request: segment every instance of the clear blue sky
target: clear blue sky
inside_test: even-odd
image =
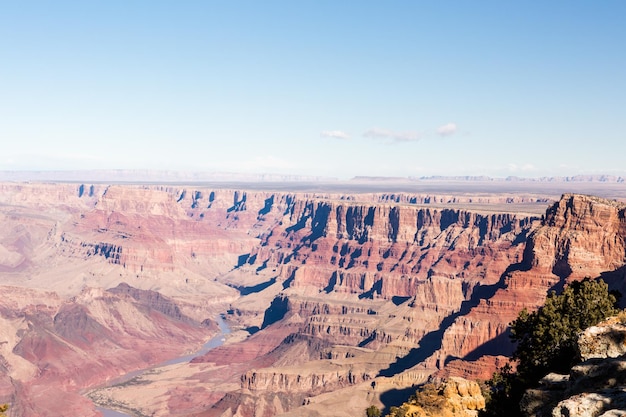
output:
[[[158,169],[285,173],[349,178],[358,175],[408,176],[439,175],[543,176],[588,173],[626,174],[626,1],[298,1],[0,1],[0,170],[65,169]]]

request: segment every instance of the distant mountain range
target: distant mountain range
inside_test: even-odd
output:
[[[551,182],[592,182],[615,183],[622,183],[626,182],[625,178],[621,176],[609,175],[576,175],[574,176],[530,177],[507,176],[507,177],[471,176],[434,176],[412,177],[391,177],[369,176],[358,176],[353,178],[352,181],[359,182],[420,182],[429,181],[433,182],[442,181],[457,181],[480,182]]]
[[[622,183],[626,181],[624,177],[613,175],[574,175],[576,176],[528,177],[509,176],[497,178],[485,176],[436,176],[420,177],[419,180],[428,181],[484,181],[496,181],[519,182],[595,182],[618,183]]]
[[[456,181],[467,182],[524,182],[557,183],[571,182],[584,183],[626,183],[625,177],[614,175],[587,175],[540,177],[520,177],[516,176],[500,177],[478,176],[433,176],[411,177],[359,176],[354,177],[348,181],[342,181],[334,177],[275,174],[268,173],[262,174],[223,172],[184,171],[166,170],[70,170],[34,171],[0,171],[0,181],[29,181],[44,182],[51,181],[74,182],[142,182],[175,183],[188,182],[192,183],[205,182],[231,182],[304,183],[308,182],[319,183],[335,183],[339,182],[362,183],[372,183],[440,182]]]
[[[276,174],[254,174],[222,172],[177,171],[169,170],[57,170],[55,171],[0,171],[0,181],[31,181],[94,182],[145,182],[174,183],[189,182],[193,183],[204,182],[336,182],[336,178],[316,176],[286,175]]]

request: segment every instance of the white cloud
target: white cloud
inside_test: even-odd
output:
[[[449,136],[454,134],[457,130],[457,125],[454,123],[449,123],[439,127],[436,132],[441,136]]]
[[[321,134],[322,137],[328,137],[342,139],[349,139],[350,135],[347,133],[340,130],[332,130],[328,131],[322,131]]]
[[[378,128],[372,128],[363,133],[364,138],[365,137],[382,140],[388,143],[415,142],[428,137],[435,135],[431,132],[405,131],[396,131],[388,129]],[[458,128],[455,123],[449,123],[444,125],[443,125],[436,129],[436,134],[443,137],[452,135],[457,133]]]
[[[386,140],[388,142],[412,142],[420,140],[422,138],[422,134],[418,132],[414,131],[410,131],[398,132],[386,129],[377,128],[373,128],[363,133],[363,137]]]

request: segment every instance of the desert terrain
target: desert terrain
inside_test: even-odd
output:
[[[549,291],[573,280],[601,276],[615,289],[624,290],[626,218],[626,186],[620,178],[592,177],[588,178],[540,180],[467,178],[394,179],[361,178],[352,181],[140,182],[32,182],[6,181],[0,184],[0,402],[10,403],[9,416],[99,416],[98,405],[136,416],[203,416],[240,417],[362,415],[369,404],[384,408],[403,402],[421,382],[452,376],[486,380],[514,349],[507,336],[508,325],[522,308],[536,309]],[[217,335],[221,345],[185,361],[156,366],[200,349],[203,344]],[[132,378],[123,376],[144,368],[149,370]]]

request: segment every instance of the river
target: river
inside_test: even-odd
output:
[[[131,372],[113,381],[108,385],[113,385],[125,382],[140,375],[149,370],[156,368],[175,364],[188,362],[195,357],[200,356],[217,347],[222,345],[225,340],[225,336],[230,333],[230,328],[220,314],[216,319],[220,332],[204,344],[201,349],[194,353],[187,355],[174,358],[151,367]],[[133,417],[133,416],[119,411],[98,406],[96,409],[102,413],[103,417]]]

